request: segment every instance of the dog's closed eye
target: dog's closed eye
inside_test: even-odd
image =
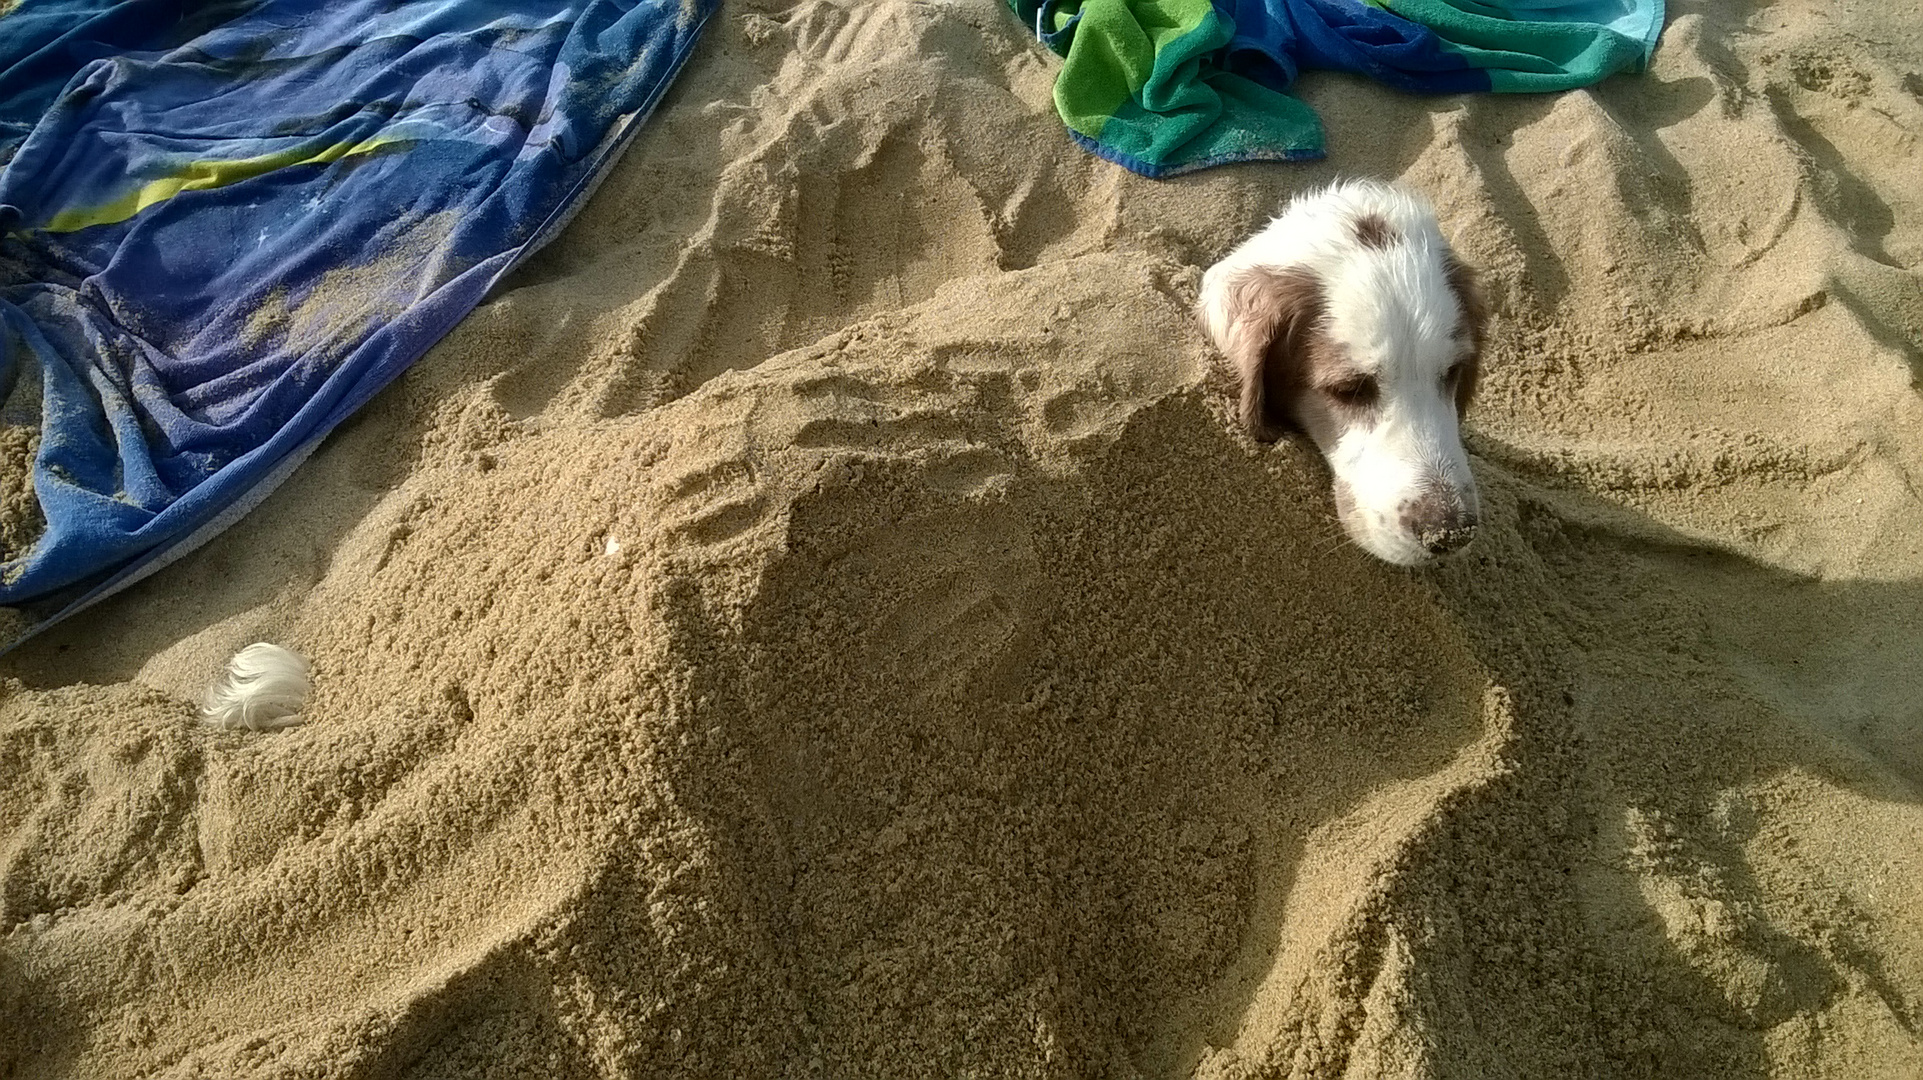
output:
[[[1362,409],[1374,406],[1379,396],[1379,384],[1373,375],[1357,374],[1323,386],[1322,391],[1339,404],[1352,408]]]
[[[1479,366],[1474,353],[1449,366],[1443,377],[1443,391],[1453,399],[1459,416],[1466,413],[1477,388]]]

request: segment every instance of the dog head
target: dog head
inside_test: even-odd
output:
[[[1336,510],[1346,532],[1363,548],[1390,563],[1415,566],[1460,549],[1474,539],[1479,501],[1459,432],[1459,419],[1475,392],[1486,312],[1471,271],[1454,256],[1426,202],[1405,190],[1379,182],[1350,182],[1297,197],[1277,218],[1205,274],[1197,312],[1217,345],[1234,365],[1241,385],[1240,418],[1256,437],[1271,441],[1290,428],[1306,433],[1333,469]]]

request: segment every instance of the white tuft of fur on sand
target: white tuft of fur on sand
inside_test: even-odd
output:
[[[280,646],[261,641],[241,649],[230,662],[224,676],[209,689],[202,706],[202,719],[215,726],[231,730],[266,731],[302,723],[301,712],[310,690],[309,666],[303,657]]]

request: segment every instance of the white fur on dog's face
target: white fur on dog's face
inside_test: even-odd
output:
[[[1452,254],[1426,204],[1401,189],[1374,182],[1353,182],[1297,198],[1277,219],[1206,273],[1198,310],[1216,343],[1234,361],[1241,381],[1243,421],[1260,437],[1274,438],[1282,427],[1299,427],[1315,442],[1334,472],[1336,510],[1345,530],[1365,550],[1398,565],[1418,565],[1465,546],[1475,533],[1479,501],[1458,430],[1460,415],[1474,389],[1483,315],[1471,276]]]

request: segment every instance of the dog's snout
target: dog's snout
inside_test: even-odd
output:
[[[1429,492],[1406,504],[1401,516],[1403,527],[1429,554],[1439,556],[1460,550],[1474,538],[1478,521],[1473,510],[1463,505],[1461,501],[1442,492]]]

